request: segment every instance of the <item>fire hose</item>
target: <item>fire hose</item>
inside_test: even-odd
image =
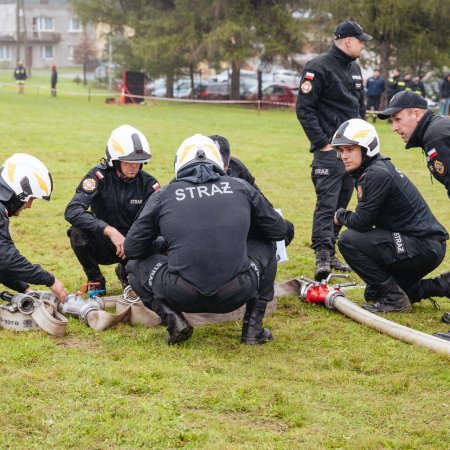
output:
[[[338,311],[357,322],[363,324],[380,332],[407,343],[424,347],[435,352],[444,354],[450,357],[450,342],[444,340],[434,336],[421,332],[386,319],[370,312],[358,306],[346,298],[342,288],[349,286],[353,286],[357,283],[346,283],[333,286],[328,285],[329,281],[334,277],[341,277],[348,278],[348,275],[342,275],[330,274],[327,279],[320,282],[316,282],[305,277],[299,277],[303,284],[296,280],[297,284],[290,286],[297,286],[299,297],[308,303],[322,303],[329,309]]]
[[[0,305],[0,327],[17,331],[27,331],[41,328],[49,334],[60,336],[64,335],[68,324],[67,318],[58,312],[55,303],[44,298],[40,298],[39,293],[25,294],[11,294],[3,290],[0,294],[1,299],[10,302],[5,305]]]

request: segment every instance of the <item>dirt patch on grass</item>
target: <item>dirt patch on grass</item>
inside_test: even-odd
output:
[[[98,350],[98,345],[95,343],[91,341],[80,339],[81,338],[74,336],[70,336],[72,337],[67,337],[59,340],[56,345],[69,348],[81,348],[94,350]]]

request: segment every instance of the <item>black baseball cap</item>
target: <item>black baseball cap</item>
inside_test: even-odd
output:
[[[410,91],[401,91],[394,95],[390,101],[388,108],[380,113],[377,114],[378,118],[383,120],[387,119],[392,115],[397,113],[406,108],[411,108],[428,109],[428,104],[426,100],[420,95],[414,92]]]
[[[354,37],[362,41],[369,41],[373,39],[373,37],[363,31],[363,29],[357,22],[353,21],[346,20],[337,26],[335,32],[335,40],[342,39],[346,37]]]

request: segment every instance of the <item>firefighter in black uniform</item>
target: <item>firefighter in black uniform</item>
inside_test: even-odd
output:
[[[0,282],[9,288],[22,293],[32,292],[29,283],[37,285],[46,285],[63,303],[67,295],[63,283],[39,265],[32,264],[26,258],[20,254],[11,237],[9,230],[9,217],[18,216],[25,209],[31,208],[35,198],[40,198],[49,201],[53,188],[51,176],[44,164],[36,158],[27,154],[18,153],[7,159],[0,168]]]
[[[399,134],[405,143],[407,149],[418,147],[422,148],[431,175],[438,181],[444,185],[450,199],[450,117],[435,116],[432,111],[428,109],[427,101],[420,95],[409,91],[398,93],[391,101],[387,109],[378,114],[379,119],[391,119],[393,131]]]
[[[270,206],[274,206],[264,195],[257,185],[256,186],[255,178],[242,161],[231,155],[230,145],[228,141],[225,137],[218,135],[212,135],[208,137],[213,140],[216,145],[219,149],[224,165],[224,169],[228,176],[242,179],[248,182],[253,187],[260,192],[269,204]],[[293,223],[285,219],[287,230],[285,241],[287,247],[294,238],[294,227]]]
[[[340,237],[339,248],[346,260],[352,268],[367,284],[365,295],[366,300],[376,302],[363,307],[373,312],[399,312],[412,310],[411,304],[434,295],[441,296],[450,294],[445,282],[441,277],[423,280],[424,276],[439,266],[445,255],[448,236],[447,232],[434,216],[418,190],[405,175],[390,162],[389,158],[381,156],[379,139],[375,129],[372,125],[360,119],[353,119],[341,124],[332,141],[332,145],[338,149],[346,169],[354,179],[357,192],[358,202],[355,212],[339,209],[335,215],[335,222],[344,225],[348,228]]]
[[[149,196],[161,187],[154,177],[142,170],[142,166],[152,157],[147,139],[140,131],[128,125],[123,125],[112,131],[106,147],[106,159],[87,173],[80,183],[73,198],[67,206],[65,212],[65,219],[72,225],[68,230],[71,246],[90,282],[100,282],[98,290],[106,291],[106,282],[99,268],[99,264],[107,265],[117,263],[116,273],[123,286],[128,285],[123,245],[125,238],[138,212]]]
[[[420,95],[412,92],[402,92],[395,96],[389,104],[388,108],[377,116],[381,119],[391,118],[393,131],[399,134],[405,143],[407,149],[417,147],[422,148],[430,173],[435,179],[444,185],[450,199],[450,117],[435,116],[432,111],[428,109],[427,101]],[[442,282],[450,286],[450,271],[441,275]],[[448,337],[450,340],[450,333],[447,333]]]
[[[310,150],[314,155],[312,166],[312,180],[315,188],[317,200],[314,214],[312,234],[312,246],[316,254],[316,266],[315,277],[319,280],[326,277],[332,269],[349,270],[335,257],[335,243],[341,227],[333,225],[333,215],[337,208],[346,207],[351,197],[353,188],[351,179],[345,172],[343,164],[337,157],[337,153],[330,145],[331,138],[340,124],[351,118],[365,118],[364,86],[360,67],[355,60],[360,57],[365,42],[372,39],[356,22],[346,21],[337,26],[335,33],[335,43],[330,50],[307,63],[302,74],[296,109],[298,119],[311,143]]]
[[[158,314],[169,332],[168,345],[190,339],[193,329],[181,313],[186,312],[202,312],[225,313],[235,310],[246,303],[241,342],[249,344],[261,344],[273,338],[270,331],[264,328],[262,322],[268,301],[272,300],[274,293],[273,285],[276,273],[275,241],[285,238],[286,228],[284,220],[264,199],[258,191],[242,180],[227,176],[223,169],[223,162],[218,149],[212,140],[203,135],[194,135],[184,141],[177,152],[175,162],[175,181],[161,189],[147,201],[130,230],[125,241],[125,253],[130,260],[127,266],[131,286],[138,294],[144,304]],[[165,238],[168,248],[167,256],[151,254],[153,241],[160,235]],[[251,228],[264,240],[247,239]]]

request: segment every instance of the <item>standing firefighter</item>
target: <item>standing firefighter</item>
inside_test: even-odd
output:
[[[344,166],[337,156],[337,152],[330,145],[331,138],[340,124],[351,118],[365,117],[364,87],[361,70],[355,60],[360,57],[365,42],[373,38],[365,33],[358,23],[350,21],[344,21],[335,29],[335,43],[330,50],[307,63],[302,74],[296,109],[298,118],[311,143],[310,150],[314,154],[311,174],[316,193],[316,206],[313,219],[312,240],[312,247],[315,251],[316,259],[315,277],[319,280],[326,277],[332,269],[348,270],[348,266],[343,265],[335,255],[335,245],[340,227],[333,224],[333,215],[337,208],[347,206],[352,194],[352,182],[349,176],[345,174]]]
[[[25,82],[27,78],[27,72],[22,62],[19,62],[17,66],[14,71],[14,77],[16,81],[18,87],[18,91],[19,95],[24,93],[24,88]]]
[[[44,164],[36,158],[27,154],[17,153],[6,160],[0,168],[0,282],[9,288],[22,293],[27,293],[31,291],[29,283],[47,286],[63,303],[67,295],[63,284],[51,274],[38,265],[33,264],[20,254],[11,237],[9,230],[9,217],[18,216],[25,209],[31,208],[35,197],[49,201],[53,188],[51,176]]]
[[[136,215],[145,202],[160,186],[154,177],[142,170],[143,165],[151,159],[150,147],[146,138],[140,131],[128,125],[123,125],[112,131],[106,147],[106,159],[87,173],[80,183],[74,196],[66,208],[65,218],[72,225],[68,230],[71,246],[90,282],[100,282],[100,290],[106,290],[106,283],[98,264],[108,265],[117,263],[116,273],[123,286],[128,285],[127,274],[125,268],[124,241]]]
[[[127,265],[131,285],[146,306],[158,314],[169,332],[168,345],[189,339],[192,334],[192,327],[185,319],[181,312],[201,312],[222,313],[231,312],[246,303],[247,307],[243,324],[241,342],[248,344],[262,344],[273,338],[271,332],[262,326],[267,303],[273,299],[277,265],[274,241],[284,239],[286,232],[285,221],[267,202],[260,193],[246,182],[226,175],[219,150],[211,139],[197,134],[185,140],[177,151],[175,162],[175,180],[152,196],[145,205],[129,232],[125,241],[125,252],[130,261]],[[168,244],[168,255],[152,255],[152,246],[157,236],[162,236]],[[248,239],[249,231],[254,231],[259,239]]]
[[[380,142],[375,128],[370,124],[360,119],[353,119],[343,123],[337,131],[331,143],[339,151],[347,172],[351,174],[357,190],[358,203],[354,212],[339,208],[335,215],[335,223],[344,225],[349,229],[342,233],[339,242],[339,248],[346,260],[355,272],[366,282],[365,299],[374,302],[363,307],[371,312],[399,312],[412,310],[411,304],[432,296],[450,296],[450,272],[433,279],[422,278],[440,265],[445,255],[448,235],[444,228],[433,215],[425,201],[411,181],[385,157],[380,154]]]

